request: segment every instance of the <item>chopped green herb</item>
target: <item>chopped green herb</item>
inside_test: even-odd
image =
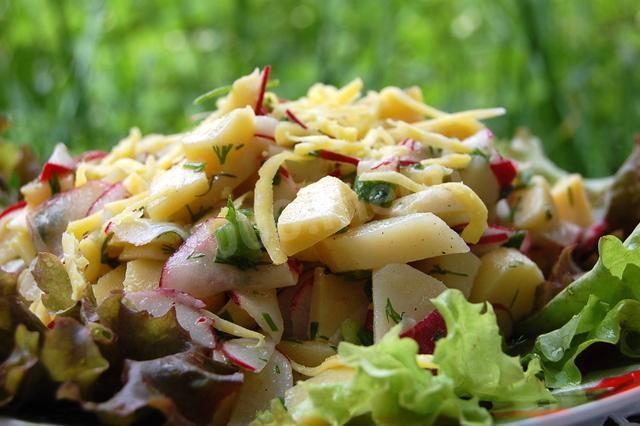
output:
[[[162,252],[166,254],[172,255],[176,250],[176,248],[168,244],[163,244],[161,247]]]
[[[276,364],[275,366],[275,370],[276,374],[281,374],[281,372],[280,367]]]
[[[368,203],[384,207],[388,207],[396,197],[396,185],[380,181],[361,181],[356,178],[354,185],[354,190],[358,196],[358,198]]]
[[[441,268],[439,264],[435,264],[430,273],[441,275],[452,275],[464,277],[468,277],[468,274],[453,271]]]
[[[192,260],[200,258],[205,257],[205,254],[200,252],[193,251],[187,258],[187,260]]]
[[[521,247],[525,237],[526,237],[526,232],[522,231],[518,231],[512,235],[504,246],[507,247],[519,249]]]
[[[254,267],[263,262],[263,258],[262,245],[259,239],[258,233],[246,215],[236,209],[230,197],[226,205],[228,210],[225,218],[229,222],[217,229],[215,233],[218,245],[215,262],[220,263],[230,264],[242,269],[246,269]]]
[[[363,327],[361,327],[358,331],[358,338],[360,341],[361,345],[365,346],[369,346],[373,344],[373,336],[372,332]]]
[[[233,144],[225,144],[227,145],[219,146],[213,146],[213,149],[221,165],[224,165],[227,159],[227,157],[230,152],[233,148]]]
[[[199,220],[212,210],[212,207],[207,207],[201,206],[197,212],[193,212],[193,211],[189,205],[186,205],[186,208],[190,216],[192,222],[196,222]]]
[[[227,94],[231,91],[232,87],[231,85],[224,85],[226,86],[221,86],[213,89],[197,97],[193,102],[194,105],[198,105],[203,103],[209,100],[214,99]]]
[[[404,313],[400,314],[394,309],[389,298],[387,298],[386,306],[385,309],[385,313],[387,320],[388,321],[392,321],[396,323],[396,324],[400,322]]]
[[[574,199],[571,187],[567,187],[567,194],[569,203],[572,207],[574,204]]]
[[[533,177],[533,171],[528,169],[527,170],[523,170],[519,172],[517,177],[516,182],[513,188],[514,190],[521,189],[525,189],[530,187],[531,185],[531,181]]]
[[[118,265],[117,259],[112,258],[108,255],[107,251],[108,249],[108,245],[114,235],[113,231],[107,235],[101,246],[101,263],[108,265],[114,268]]]
[[[336,234],[339,234],[347,232],[349,229],[349,225],[346,226],[337,231]]]
[[[490,155],[478,148],[475,148],[474,150],[470,152],[470,155],[474,156],[478,156],[482,158],[487,162],[491,161],[490,160]]]
[[[241,149],[245,146],[244,144],[240,144],[236,146],[235,150],[237,151]]]
[[[60,193],[61,189],[61,188],[58,176],[56,173],[53,173],[48,181],[51,190],[51,194],[54,195]]]
[[[410,167],[417,170],[423,170],[425,168],[423,164],[419,163],[417,163],[410,166]]]
[[[311,340],[314,340],[317,336],[318,332],[319,324],[318,322],[313,321],[311,322],[310,323],[310,334]]]
[[[547,221],[549,221],[553,219],[553,214],[550,208],[547,208],[546,212],[545,210],[545,217]]]
[[[222,177],[232,178],[236,178],[238,176],[228,173],[222,172],[211,176],[211,177],[208,182],[208,189],[204,192],[202,194],[198,194],[197,197],[201,197],[206,195],[210,192],[214,182],[218,179]]]
[[[213,89],[197,97],[193,102],[194,105],[198,105],[210,100],[215,99],[221,96],[227,95],[231,91],[232,87],[231,85],[225,85]],[[275,79],[271,80],[267,83],[267,88],[274,88],[279,86],[279,80]]]
[[[269,313],[263,313],[262,316],[263,318],[267,323],[272,332],[277,332],[278,330],[278,328],[272,318]]]
[[[183,165],[183,168],[191,170],[198,172],[202,172],[204,169],[206,165],[206,163],[202,162],[188,162]]]
[[[280,172],[276,173],[274,177],[272,182],[273,186],[278,186],[281,182],[282,178]]]

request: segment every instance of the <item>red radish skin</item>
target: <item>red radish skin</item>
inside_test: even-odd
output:
[[[103,208],[106,204],[126,198],[130,195],[121,183],[115,183],[105,190],[91,206],[88,210],[87,215],[90,215],[97,212]]]
[[[445,336],[447,331],[444,319],[439,313],[439,312],[435,310],[430,313],[422,320],[417,323],[411,328],[401,333],[400,337],[408,337],[413,339],[419,344],[419,353],[424,354],[430,354],[434,353],[436,341],[440,338]]]
[[[293,338],[304,340],[309,338],[309,318],[313,285],[313,275],[310,275],[305,281],[301,283],[300,288],[294,296],[291,302],[291,333]]]
[[[514,162],[508,159],[500,157],[496,160],[491,161],[490,167],[499,184],[501,189],[510,187],[513,181],[517,175],[517,168]]]
[[[1,219],[10,214],[26,207],[27,205],[26,201],[23,200],[10,205],[6,208],[0,213],[0,219]]]
[[[386,170],[393,170],[393,171],[397,170],[399,164],[398,159],[397,157],[394,157],[380,161],[371,167],[371,171],[383,169]]]
[[[88,151],[76,157],[75,160],[77,163],[84,162],[88,162],[100,160],[107,156],[109,154],[107,151],[95,150],[91,150],[93,151]]]
[[[257,345],[256,339],[240,338],[224,341],[221,349],[222,353],[226,356],[229,361],[241,368],[254,373],[259,373],[265,367],[275,350],[275,344],[269,339],[265,340],[262,345]]]
[[[208,300],[220,293],[231,290],[257,290],[293,286],[297,282],[298,276],[288,265],[260,265],[252,269],[242,270],[232,265],[217,263],[215,261],[218,246],[212,226],[211,220],[199,225],[192,234],[165,263],[160,280],[160,287],[184,292],[203,300]]]
[[[308,128],[291,110],[287,109],[286,108],[285,114],[286,112],[287,117],[293,122],[297,124],[304,129],[307,130]]]
[[[254,110],[256,115],[265,115],[264,113],[263,104],[266,88],[269,78],[271,71],[271,66],[267,64],[264,68],[261,74],[261,83],[257,101]]]
[[[269,135],[260,133],[255,133],[254,136],[260,138],[268,140],[272,142],[274,142],[276,141],[274,136]]]
[[[325,150],[320,150],[316,152],[320,158],[327,160],[345,163],[350,164],[357,166],[360,160],[358,158],[349,156],[331,151]]]
[[[55,175],[62,175],[75,171],[76,163],[70,155],[66,146],[62,144],[58,144],[55,148],[49,160],[45,163],[41,172],[38,178],[39,182],[46,182],[51,179]]]

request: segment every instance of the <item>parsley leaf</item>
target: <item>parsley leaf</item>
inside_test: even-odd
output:
[[[226,144],[228,145],[218,146],[213,146],[213,149],[221,165],[225,164],[228,155],[233,148],[233,144]]]
[[[357,179],[354,183],[354,189],[359,199],[372,204],[384,207],[388,207],[396,197],[396,185],[380,181],[361,181]]]
[[[388,321],[392,321],[396,323],[400,323],[401,320],[404,313],[400,314],[394,309],[389,298],[387,298],[387,300],[385,310],[385,315]]]

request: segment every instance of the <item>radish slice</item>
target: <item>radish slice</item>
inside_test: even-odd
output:
[[[272,117],[264,115],[260,116],[256,116],[254,121],[255,125],[255,129],[254,133],[263,137],[266,137],[272,140],[275,140],[275,130],[279,122],[279,121]]]
[[[264,369],[274,352],[275,348],[274,342],[269,339],[265,340],[263,344],[258,344],[255,339],[241,338],[225,341],[222,346],[222,351],[229,361],[242,368],[251,372],[258,373]]]
[[[475,255],[481,255],[507,243],[512,236],[516,233],[516,230],[498,225],[489,225],[486,229],[481,237],[476,244],[468,244]],[[455,227],[456,230],[462,227],[463,229],[465,225],[460,225]]]
[[[277,298],[275,289],[261,291],[241,291],[237,290],[233,292],[233,296],[241,308],[245,310],[256,322],[260,326],[264,332],[270,336],[276,344],[281,340],[284,328],[284,324]]]
[[[357,167],[360,160],[358,158],[349,156],[331,151],[321,149],[317,151],[318,157],[327,160],[351,164]]]
[[[439,312],[434,310],[427,315],[424,319],[418,322],[412,327],[400,334],[400,337],[408,337],[413,339],[419,344],[419,353],[424,354],[432,354],[435,349],[435,344],[438,339],[446,335],[446,324]]]
[[[23,200],[10,205],[3,210],[0,214],[0,219],[1,219],[6,216],[13,212],[23,209],[27,205],[26,201]]]
[[[256,115],[265,115],[263,107],[263,102],[265,93],[271,70],[271,66],[269,64],[263,68],[261,75],[261,83],[257,101],[254,110]]]
[[[132,307],[139,311],[143,310],[155,317],[163,316],[173,307],[176,313],[176,318],[179,324],[185,331],[189,333],[191,340],[195,343],[208,348],[214,348],[216,345],[216,339],[212,327],[212,320],[204,315],[201,311],[205,306],[202,301],[195,299],[188,295],[173,291],[158,289],[158,290],[127,293],[125,296],[125,300],[131,303]]]
[[[87,215],[93,214],[101,210],[106,204],[126,198],[129,196],[129,193],[121,183],[116,183],[107,188],[98,198],[91,206],[88,211]]]
[[[288,118],[293,122],[297,124],[301,127],[306,130],[308,129],[307,125],[304,124],[290,109],[286,109],[285,112]]]
[[[260,265],[252,269],[242,270],[232,265],[215,263],[215,259],[218,245],[212,227],[213,219],[198,226],[194,232],[168,260],[163,269],[160,284],[163,288],[174,289],[188,293],[195,297],[202,299],[207,299],[225,291],[241,289],[264,290],[275,288],[293,286],[297,281],[298,273],[286,264],[280,265]]]
[[[81,154],[75,158],[76,163],[84,162],[88,162],[100,160],[105,157],[109,154],[107,151],[97,150],[92,150]]]
[[[499,157],[495,160],[491,161],[490,167],[497,180],[499,184],[502,189],[510,187],[513,181],[517,175],[517,168],[515,163],[511,160],[501,157]]]
[[[57,144],[51,156],[44,166],[38,178],[38,181],[45,182],[55,175],[60,175],[74,171],[76,164],[74,160],[71,156],[67,148],[64,144]]]
[[[27,217],[35,247],[39,251],[48,251],[58,256],[62,253],[61,237],[69,222],[83,218],[90,207],[109,187],[108,183],[101,181],[90,181],[84,185],[69,191],[58,194],[41,205]]]
[[[246,374],[242,387],[238,396],[228,424],[230,426],[242,426],[250,424],[258,412],[269,409],[271,400],[275,398],[284,398],[285,392],[293,386],[293,377],[291,365],[289,361],[284,355],[277,351],[275,351],[269,362],[259,374]]]
[[[291,303],[290,313],[291,323],[291,338],[298,339],[304,340],[309,338],[309,321],[310,315],[313,284],[313,275],[310,275],[309,279],[303,281],[300,285],[299,289],[293,297]]]
[[[157,222],[144,218],[136,218],[119,224],[113,223],[109,228],[109,232],[113,232],[117,241],[125,242],[137,246],[142,246],[148,244],[157,239],[165,235],[171,234],[176,236],[183,241],[189,237],[188,233],[182,228],[170,222]]]

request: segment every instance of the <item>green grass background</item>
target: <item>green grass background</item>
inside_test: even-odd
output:
[[[226,84],[256,66],[271,64],[281,85],[276,91],[287,98],[301,95],[316,80],[342,85],[358,75],[374,90],[387,85],[421,85],[428,103],[449,111],[479,107],[506,106],[510,114],[490,124],[501,137],[510,137],[520,125],[541,136],[551,157],[565,168],[596,176],[613,172],[629,151],[634,133],[640,131],[640,4],[637,0],[359,0],[277,1],[255,0],[150,1],[144,0],[0,0],[0,113],[9,117],[13,125],[5,136],[15,143],[32,144],[42,156],[59,140],[77,150],[112,145],[136,124],[145,132],[173,132],[187,129],[192,115],[207,108],[191,105],[193,98],[215,86]]]

